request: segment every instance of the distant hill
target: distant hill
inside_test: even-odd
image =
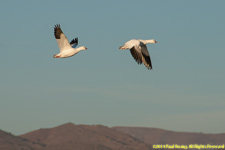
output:
[[[131,136],[122,132],[100,125],[95,125],[91,126],[87,125],[75,125],[71,123],[68,123],[57,127],[46,129],[40,129],[20,136],[27,139],[28,139],[37,143],[41,143],[46,145],[46,150],[151,150],[152,146],[144,143],[137,140]]]
[[[148,144],[194,144],[211,144],[218,145],[225,144],[225,133],[221,134],[210,134],[198,133],[184,132],[180,132],[170,131],[162,129],[154,128],[134,127],[112,127],[115,129],[122,132],[129,134],[139,140],[144,142]]]
[[[99,125],[76,125],[71,123],[67,123],[53,128],[48,128],[36,130],[19,136],[15,136],[11,134],[4,131],[0,130],[0,150],[152,150],[152,144],[177,144],[179,145],[200,144],[220,145],[225,144],[225,134],[207,134],[199,133],[181,132],[177,132],[154,128],[132,127],[114,127],[110,128],[105,126]]]
[[[44,145],[33,142],[21,137],[15,136],[9,133],[5,132],[1,130],[0,131],[0,150],[44,150],[45,146]]]

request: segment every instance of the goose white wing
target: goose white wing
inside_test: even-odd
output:
[[[62,31],[60,25],[55,25],[54,32],[55,37],[57,41],[60,51],[61,52],[63,51],[71,48],[71,46],[67,38]]]
[[[143,46],[135,46],[130,49],[131,54],[138,64],[140,64],[144,63],[144,64],[147,68],[151,70],[152,69],[152,65],[149,53],[148,52],[146,45],[141,45]]]
[[[142,64],[142,55],[140,47],[136,46],[132,47],[130,50],[131,54],[138,64]]]
[[[142,60],[144,64],[147,68],[151,70],[152,69],[152,65],[150,56],[148,51],[146,45],[142,44],[144,45],[141,45]]]

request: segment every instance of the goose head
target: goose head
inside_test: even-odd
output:
[[[87,47],[83,46],[79,47],[80,50],[87,50]]]

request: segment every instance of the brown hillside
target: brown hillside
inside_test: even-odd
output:
[[[32,142],[24,138],[15,136],[11,134],[0,130],[0,150],[44,150],[44,145],[41,145],[34,142]]]
[[[181,132],[177,132],[160,129],[154,128],[134,127],[112,127],[115,129],[122,132],[129,134],[134,137],[143,142],[149,144],[212,144],[216,145],[225,144],[225,134],[205,134],[201,133]]]
[[[36,142],[46,144],[46,149],[49,150],[141,150],[148,150],[152,149],[150,145],[145,144],[135,139],[129,135],[104,126],[98,125],[88,126],[90,125],[75,125],[71,123],[68,123],[54,128],[46,129],[40,129],[20,136]]]

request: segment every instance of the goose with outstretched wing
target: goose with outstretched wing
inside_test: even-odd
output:
[[[54,35],[57,41],[60,51],[61,52],[52,56],[55,58],[63,58],[70,57],[74,55],[83,50],[84,50],[88,49],[84,46],[83,46],[76,48],[76,47],[78,44],[78,38],[73,39],[69,44],[69,42],[67,38],[62,31],[60,26],[58,23],[56,26],[55,24],[54,31]]]
[[[118,49],[126,50],[124,49],[130,49],[131,54],[138,64],[142,64],[143,63],[147,68],[151,70],[152,69],[152,65],[150,56],[148,51],[147,48],[146,44],[151,43],[158,43],[153,39],[149,40],[133,39],[127,42],[122,46]]]

